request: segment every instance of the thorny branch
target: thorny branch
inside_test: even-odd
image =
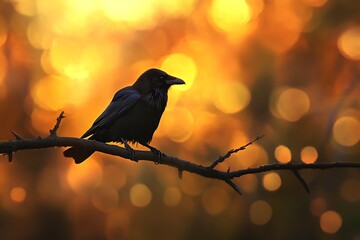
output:
[[[352,168],[360,168],[360,162],[343,162],[321,163],[306,164],[300,163],[291,163],[283,164],[275,163],[252,168],[243,169],[234,171],[220,171],[213,168],[228,158],[232,154],[244,149],[264,136],[260,136],[247,144],[237,149],[231,150],[225,155],[216,159],[212,165],[208,167],[170,156],[163,155],[160,164],[169,166],[179,169],[179,176],[184,171],[196,174],[208,178],[222,180],[232,187],[235,191],[241,194],[240,188],[231,180],[245,175],[261,173],[270,171],[287,170],[292,172],[300,182],[307,192],[311,192],[306,182],[299,173],[299,170],[310,169]],[[0,154],[7,155],[10,163],[13,157],[13,153],[20,150],[33,149],[39,149],[55,147],[61,147],[76,146],[94,149],[96,151],[115,156],[118,156],[130,160],[129,152],[124,148],[115,145],[102,143],[97,141],[70,137],[61,137],[57,136],[57,131],[61,122],[64,117],[62,112],[58,118],[54,129],[50,130],[50,136],[46,138],[39,137],[34,139],[26,139],[14,132],[15,140],[4,141],[0,142]],[[158,158],[150,151],[146,151],[136,150],[133,161],[150,161],[158,164]]]

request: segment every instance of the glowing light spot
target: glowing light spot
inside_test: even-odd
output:
[[[281,179],[279,175],[280,174],[274,173],[266,173],[268,174],[264,175],[262,185],[263,183],[264,188],[269,191],[275,191],[280,188],[281,184]]]
[[[115,188],[111,187],[107,185],[100,185],[93,193],[92,198],[92,202],[94,206],[98,209],[102,211],[107,212],[113,209],[117,206],[118,202],[118,194]]]
[[[230,200],[229,195],[229,194],[224,188],[220,187],[211,187],[204,192],[202,196],[202,202],[205,210],[208,214],[215,215],[219,214],[225,210],[228,206]]]
[[[247,148],[247,151],[243,151],[243,153],[239,158],[234,164],[236,168],[245,168],[252,167],[260,165],[265,164],[268,162],[268,156],[266,150],[261,146],[255,143],[249,148]]]
[[[312,200],[310,204],[310,211],[312,215],[318,217],[323,213],[324,213],[327,208],[327,203],[325,199],[321,197],[317,197]]]
[[[192,134],[194,130],[194,118],[190,111],[185,108],[176,107],[171,110],[164,113],[163,120],[163,125],[162,127],[165,131],[167,136],[172,140],[176,142],[183,142],[187,140]]]
[[[247,87],[241,82],[236,81],[232,81],[225,84],[220,84],[217,86],[216,95],[214,99],[214,103],[217,108],[225,113],[236,113],[242,110],[247,107],[251,99],[251,94]]]
[[[346,30],[346,31],[342,33],[338,40],[338,47],[341,53],[347,58],[354,60],[360,60],[360,27],[353,27]]]
[[[67,7],[72,10],[76,12],[77,15],[86,15],[91,13],[96,10],[97,10],[98,6],[98,0],[78,0],[74,1],[70,0],[66,0]]]
[[[20,187],[13,187],[15,188],[11,189],[10,193],[10,197],[14,202],[18,202],[19,203],[24,201],[26,197],[26,192],[24,188]]]
[[[291,152],[289,148],[283,145],[279,145],[275,150],[275,158],[281,163],[289,163],[291,161],[292,157]]]
[[[190,14],[194,6],[194,0],[174,0],[170,1],[166,0],[158,0],[158,5],[161,9],[161,10],[169,15],[173,16],[182,15],[186,15]]]
[[[305,163],[310,164],[308,163],[313,163],[317,160],[318,156],[318,152],[317,152],[316,148],[315,148],[311,146],[306,146],[308,147],[304,147],[301,151],[301,160]]]
[[[170,206],[175,206],[179,204],[181,200],[182,196],[180,190],[178,188],[174,187],[168,187],[165,191],[163,200],[164,200],[165,205]]]
[[[336,233],[341,228],[342,224],[342,218],[337,212],[333,211],[327,211],[321,215],[320,220],[320,226],[323,231],[327,233],[332,234]]]
[[[175,75],[186,82],[186,84],[178,86],[175,88],[184,91],[190,89],[193,84],[196,78],[197,74],[197,68],[196,64],[192,58],[184,54],[179,53],[176,53],[169,55],[162,61],[161,65],[161,69],[167,72],[171,75]]]
[[[93,190],[100,185],[103,175],[101,166],[95,161],[91,157],[86,161],[81,164],[71,164],[68,170],[67,175],[67,180],[70,186],[76,193],[80,194],[87,193]]]
[[[346,200],[350,202],[353,202],[360,201],[360,190],[359,192],[360,186],[360,181],[349,179],[347,179],[341,184],[340,191],[341,196]]]
[[[183,177],[181,182],[180,183],[181,190],[185,193],[192,196],[197,196],[201,194],[203,190],[203,187],[201,183],[202,183],[199,179],[192,175],[188,175],[185,177]]]
[[[256,191],[258,186],[258,180],[256,176],[254,175],[243,175],[238,182],[238,184],[241,190],[245,192],[251,193]]]
[[[258,200],[251,204],[249,212],[251,222],[257,225],[264,225],[269,222],[272,216],[272,209],[271,207],[266,201],[262,200]]]
[[[213,0],[211,6],[209,14],[211,20],[217,28],[225,32],[230,32],[228,33],[239,31],[239,28],[241,28],[250,21],[252,12],[248,4],[245,0]]]
[[[130,199],[133,205],[137,207],[145,207],[151,202],[152,198],[152,193],[148,187],[146,185],[142,184],[135,184],[130,190]]]
[[[28,16],[32,16],[36,14],[36,1],[30,0],[19,0],[12,2],[16,11],[20,13],[21,14]]]
[[[288,121],[293,122],[297,121],[305,114],[309,111],[310,107],[310,100],[307,94],[302,90],[294,88],[289,88],[285,90],[280,94],[280,95],[277,102],[277,110],[280,116],[284,119]]]
[[[350,116],[344,116],[337,119],[333,127],[333,136],[336,142],[344,146],[348,146],[349,147],[354,145],[358,143],[360,138],[360,124],[359,120],[354,117]]]
[[[155,2],[151,0],[135,0],[131,1],[123,0],[101,0],[101,6],[102,10],[107,17],[112,20],[118,22],[122,21],[127,23],[139,29],[145,29],[152,28],[156,23],[156,19],[155,15],[156,13]]]
[[[41,107],[48,110],[55,110],[63,109],[66,105],[71,104],[81,104],[85,99],[88,94],[85,83],[84,86],[80,83],[62,76],[58,76],[50,75],[52,76],[47,76],[37,81],[31,92],[36,104]],[[78,90],[81,89],[81,91]]]
[[[267,47],[271,50],[278,54],[283,53],[287,51],[296,43],[300,36],[300,32],[303,28],[302,20],[298,14],[287,7],[281,7],[269,6],[271,7],[264,11],[260,22],[262,31],[258,35],[258,39]]]
[[[43,24],[44,23],[39,20],[32,20],[28,26],[27,31],[27,36],[30,43],[33,47],[40,49],[49,49],[53,40],[55,36],[48,28],[47,30],[47,26]]]
[[[310,6],[315,7],[320,7],[327,3],[328,0],[302,0],[304,3]]]

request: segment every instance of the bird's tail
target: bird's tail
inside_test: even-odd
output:
[[[75,147],[71,147],[63,152],[64,156],[66,157],[70,157],[74,159],[76,164],[78,164],[82,162],[92,155],[95,151],[94,150],[90,150],[85,148]]]

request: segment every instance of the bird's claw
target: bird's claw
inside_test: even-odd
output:
[[[129,158],[130,160],[138,162],[135,158],[135,150],[132,148],[130,146],[124,139],[121,139],[125,147],[129,154]]]
[[[161,163],[162,157],[164,154],[159,150],[155,148],[152,148],[151,151],[156,157],[156,161],[154,162],[156,165]]]

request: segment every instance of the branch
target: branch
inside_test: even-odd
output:
[[[62,111],[57,119],[57,121],[53,129],[51,130],[50,131],[50,137],[56,137],[57,135],[57,131],[59,128],[61,122],[64,117],[65,119],[64,112],[65,111]]]
[[[130,154],[126,149],[112,144],[107,144],[96,141],[79,138],[67,137],[54,137],[27,139],[21,138],[19,134],[14,134],[17,139],[0,142],[0,153],[8,156],[10,162],[13,157],[13,153],[17,151],[31,149],[40,149],[56,147],[67,147],[72,146],[93,149],[93,150],[107,154],[124,158],[131,161],[148,161],[163,165],[166,165],[178,169],[180,175],[184,171],[196,174],[207,178],[221,180],[228,184],[236,191],[241,194],[239,187],[231,180],[247,174],[254,174],[272,171],[285,170],[292,171],[307,191],[310,191],[304,179],[299,175],[298,171],[306,169],[320,169],[343,168],[360,168],[360,163],[344,162],[322,163],[305,164],[301,163],[274,164],[270,164],[257,167],[233,171],[221,171],[174,157],[166,155],[162,156],[160,164],[157,157],[150,151],[135,150],[134,159],[130,160]],[[262,136],[237,149],[229,151],[227,155],[229,156],[236,152],[244,149],[255,141],[261,138]],[[63,114],[63,112],[57,120],[57,122],[50,136],[56,136],[56,131],[58,130]],[[223,160],[227,158],[223,156]],[[218,162],[218,159],[213,163]]]
[[[228,158],[233,154],[238,152],[239,151],[245,150],[248,146],[253,144],[256,140],[257,141],[265,136],[266,135],[261,135],[263,136],[258,136],[253,140],[246,144],[236,149],[233,149],[229,151],[223,156],[221,156],[211,164],[208,168],[210,169],[214,169],[218,164],[222,162],[226,159]]]

